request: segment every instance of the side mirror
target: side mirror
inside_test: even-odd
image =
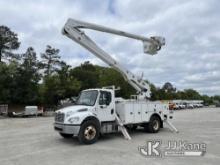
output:
[[[72,99],[71,97],[71,102],[75,104],[77,102],[78,98],[79,97],[73,97]]]

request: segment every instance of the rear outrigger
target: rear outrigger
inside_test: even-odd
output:
[[[75,41],[122,74],[126,81],[137,90],[137,95],[131,97],[133,98],[127,100],[115,97],[115,88],[114,86],[95,89],[88,89],[81,92],[77,101],[76,105],[64,108],[56,111],[54,127],[64,138],[77,136],[80,142],[86,144],[91,144],[97,141],[100,134],[118,132],[122,132],[125,138],[129,140],[132,139],[128,133],[126,128],[130,128],[134,129],[138,126],[143,127],[147,132],[156,133],[163,127],[163,123],[166,122],[171,129],[177,132],[179,131],[168,121],[173,117],[168,105],[159,101],[149,101],[150,93],[150,86],[141,78],[139,78],[126,69],[112,58],[112,57],[96,45],[81,29],[85,28],[103,32],[110,33],[142,41],[144,46],[144,53],[153,55],[157,53],[165,43],[165,39],[161,37],[155,37],[147,38],[129,33],[93,24],[71,19],[69,19],[63,29],[63,34]]]

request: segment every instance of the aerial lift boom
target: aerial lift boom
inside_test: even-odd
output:
[[[113,34],[130,38],[137,40],[139,40],[143,42],[144,49],[144,53],[146,53],[152,55],[157,54],[157,53],[165,43],[165,39],[162,37],[154,37],[148,38],[141,36],[114,29],[94,24],[80,21],[72,19],[68,19],[68,20],[63,29],[62,33],[84,47],[96,56],[109,65],[121,73],[125,79],[129,84],[135,88],[138,94],[138,98],[141,99],[145,99],[150,97],[150,85],[140,78],[136,76],[129,71],[116,61],[107,53],[103,50],[84,33],[85,32],[80,29],[89,29]]]

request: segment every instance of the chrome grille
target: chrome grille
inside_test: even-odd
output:
[[[64,122],[64,120],[65,114],[63,113],[56,113],[55,117],[55,121],[58,122]]]

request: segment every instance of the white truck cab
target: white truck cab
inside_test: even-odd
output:
[[[172,118],[172,114],[170,112],[168,108],[168,104],[166,103],[146,101],[141,101],[136,99],[122,100],[116,99],[115,96],[114,89],[109,89],[101,88],[99,89],[92,89],[84,90],[81,92],[75,105],[64,108],[56,111],[54,127],[63,137],[67,137],[78,136],[80,143],[90,144],[95,142],[98,138],[100,134],[111,133],[120,131],[119,122],[128,128],[136,128],[137,126],[144,127],[146,131],[154,133],[158,132],[161,127],[163,127],[163,121]]]
[[[77,136],[79,135],[80,127],[85,121],[91,121],[95,122],[95,129],[100,129],[101,123],[104,122],[110,122],[115,121],[115,108],[114,95],[114,91],[109,89],[90,89],[86,90],[83,90],[80,94],[76,102],[76,105],[70,106],[56,111],[54,128],[59,131],[61,135],[65,137],[72,136]],[[100,132],[100,130],[96,130],[96,132]]]

